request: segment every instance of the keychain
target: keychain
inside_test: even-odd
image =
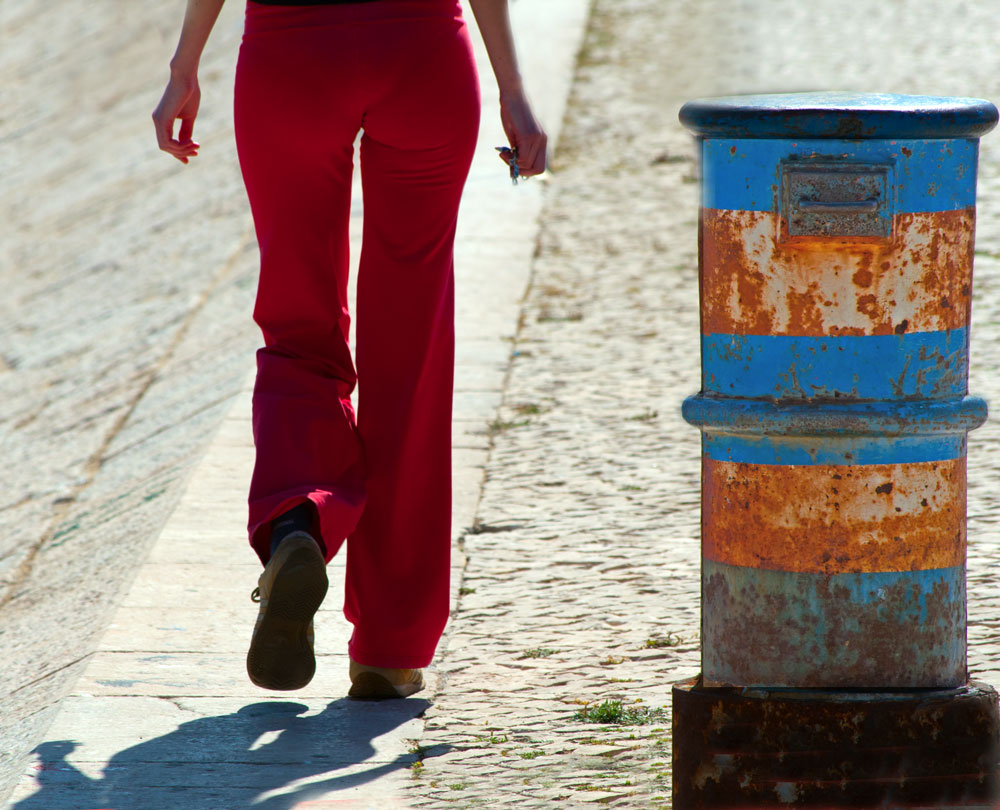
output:
[[[512,149],[507,146],[494,148],[499,152],[501,157],[506,160],[510,168],[510,175],[513,185],[517,186],[520,176],[517,163],[518,157],[518,151],[516,147]]]

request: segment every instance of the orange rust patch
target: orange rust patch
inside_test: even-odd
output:
[[[778,215],[768,212],[703,209],[701,241],[702,333],[817,336],[834,335],[877,335],[898,333],[899,323],[906,321],[905,331],[937,331],[969,326],[975,209],[897,215],[894,241],[853,240],[841,238],[795,240],[794,245],[778,242]]]
[[[962,565],[966,555],[966,458],[926,463],[849,466],[833,465],[799,466],[760,465],[703,459],[702,516],[703,555],[706,559],[745,567],[826,574],[926,570]]]
[[[786,302],[789,313],[789,322],[788,327],[791,332],[798,334],[811,334],[822,326],[823,315],[820,306],[823,297],[818,290],[809,290],[805,292],[798,292],[791,290],[786,294]]]
[[[862,295],[857,298],[857,303],[856,307],[857,311],[868,316],[872,316],[879,308],[879,302],[875,295]]]
[[[774,306],[765,306],[764,295],[772,283],[760,252],[766,249],[766,245],[744,245],[743,236],[758,226],[759,212],[702,209],[702,231],[701,248],[702,330],[704,334],[723,332],[731,333],[737,330],[724,328],[732,319],[729,313],[739,312],[745,334],[771,334],[773,328]]]

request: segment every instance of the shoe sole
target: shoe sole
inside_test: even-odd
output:
[[[300,549],[292,553],[276,575],[265,611],[247,654],[247,672],[254,685],[270,690],[283,691],[300,689],[310,682],[315,672],[315,655],[308,638],[309,625],[326,595],[328,584],[325,563],[314,550]]]
[[[403,698],[422,690],[425,686],[423,680],[418,683],[409,682],[401,686],[401,691],[396,688],[388,679],[376,673],[370,672],[363,672],[355,676],[348,694],[350,698],[366,700],[379,700],[397,698]]]

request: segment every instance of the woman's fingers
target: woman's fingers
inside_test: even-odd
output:
[[[190,139],[192,128],[189,126],[185,128],[183,119],[179,134],[182,137],[174,139],[173,134],[174,120],[158,120],[154,113],[154,122],[159,148],[182,162],[187,163],[189,158],[197,155],[200,144]]]
[[[181,144],[185,144],[192,143],[192,139],[194,120],[191,118],[182,118],[178,138]]]
[[[192,139],[194,123],[197,114],[200,98],[200,93],[197,82],[181,82],[171,79],[152,115],[153,122],[159,148],[182,162],[187,163],[189,158],[196,156],[200,145]],[[177,120],[181,121],[177,138],[174,137],[174,127]]]
[[[501,99],[501,120],[511,145],[517,149],[517,164],[519,175],[526,177],[542,174],[545,170],[547,136],[534,115],[529,103],[522,93],[512,98]]]
[[[164,150],[179,160],[186,163],[189,158],[197,156],[199,145],[195,142],[190,142],[186,144],[174,141]]]
[[[546,147],[547,139],[544,133],[541,133],[522,138],[519,145],[518,154],[518,169],[521,175],[526,177],[540,174],[544,172],[546,167]]]
[[[545,134],[539,136],[525,137],[519,139],[515,136],[512,140],[516,142],[516,155],[517,175],[525,178],[543,173],[546,168],[546,147],[547,139]],[[498,146],[498,156],[506,165],[511,166],[512,150],[505,148],[501,151]]]

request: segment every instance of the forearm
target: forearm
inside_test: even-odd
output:
[[[190,78],[196,75],[202,52],[225,0],[188,0],[181,32],[176,51],[170,63],[171,73],[178,78]]]
[[[510,22],[508,8],[508,0],[468,0],[481,33],[499,89],[501,99],[523,93],[523,89]]]

